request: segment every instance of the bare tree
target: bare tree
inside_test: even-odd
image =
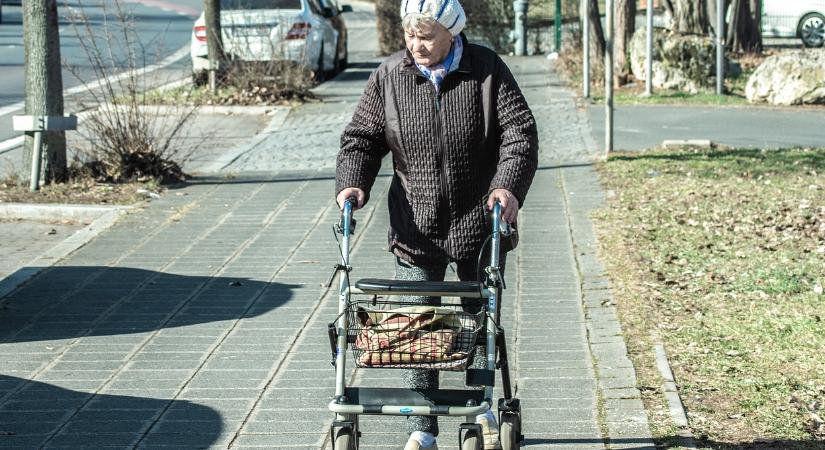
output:
[[[728,27],[726,38],[727,47],[734,52],[747,52],[760,53],[763,48],[763,44],[761,34],[761,27],[762,5],[760,0],[731,0],[731,21]]]
[[[27,115],[44,116],[63,116],[64,112],[59,30],[56,0],[27,0],[23,2],[23,36],[25,52],[25,89],[26,99],[25,110]],[[43,136],[45,183],[65,181],[67,177],[66,141],[64,132],[47,132]],[[30,173],[33,147],[33,136],[30,132],[25,139],[22,166]]]
[[[710,29],[710,22],[708,13],[707,0],[664,0],[663,5],[673,20],[671,29],[675,32],[705,35]]]
[[[404,48],[404,42],[403,31],[399,14],[399,2],[392,0],[376,0],[375,7],[379,45],[381,54],[388,55]]]
[[[204,0],[204,16],[207,35],[207,39],[208,57],[210,66],[209,71],[209,81],[210,87],[214,92],[216,83],[216,71],[222,68],[221,66],[224,60],[221,25],[221,9],[220,0]]]
[[[615,53],[615,82],[617,86],[627,84],[631,73],[629,57],[629,44],[635,31],[636,5],[636,0],[616,0],[616,26]]]
[[[605,53],[605,48],[606,44],[605,40],[605,36],[601,21],[601,15],[599,9],[599,0],[589,0],[589,7],[590,37],[591,61],[603,61]]]

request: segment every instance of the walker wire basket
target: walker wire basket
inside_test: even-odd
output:
[[[389,301],[365,300],[349,302],[345,312],[348,318],[348,336],[356,367],[369,368],[407,368],[458,371],[465,370],[472,358],[480,331],[483,327],[486,309],[474,314],[463,311],[461,305],[428,305],[416,303]]]

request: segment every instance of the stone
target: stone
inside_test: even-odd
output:
[[[715,86],[716,60],[715,46],[711,38],[704,36],[681,34],[672,32],[662,28],[654,28],[652,73],[652,82],[654,89],[674,90],[693,94],[711,90]],[[640,28],[634,34],[630,44],[630,55],[631,69],[635,79],[646,80],[646,38],[647,32],[645,28]],[[730,66],[730,62],[726,61],[726,65]]]
[[[825,49],[807,49],[785,52],[769,57],[755,70],[748,80],[745,92],[748,101],[752,103],[765,102],[776,105],[825,104]]]

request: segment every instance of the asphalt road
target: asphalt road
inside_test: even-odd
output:
[[[614,114],[614,149],[634,151],[658,146],[665,140],[708,139],[715,143],[732,146],[749,148],[822,147],[825,143],[825,108],[722,107],[622,105],[617,107]],[[589,110],[594,140],[602,150],[604,145],[605,115],[603,106],[591,105]]]
[[[121,27],[116,17],[116,3],[111,0],[60,0],[59,5],[61,56],[64,60],[63,83],[66,90],[94,81],[100,77],[95,71],[88,53],[84,48],[83,41],[89,43],[91,34],[96,36],[105,56],[111,48],[115,67],[122,67],[127,53],[118,32]],[[134,27],[134,34],[144,48],[137,58],[140,66],[156,64],[188,45],[194,20],[202,9],[202,0],[121,0],[124,9],[131,18],[128,22]],[[11,127],[11,116],[22,113],[24,97],[24,57],[21,7],[3,5],[3,22],[0,26],[0,143],[18,135]],[[182,53],[183,58],[155,73],[157,77],[179,77],[188,70],[189,62],[188,53]],[[85,15],[86,21],[72,20],[72,16],[79,13]]]

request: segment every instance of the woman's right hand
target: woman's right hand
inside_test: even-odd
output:
[[[338,205],[340,209],[344,209],[343,208],[344,203],[348,198],[353,197],[356,199],[355,204],[352,205],[354,210],[360,209],[364,206],[365,202],[365,193],[362,189],[354,187],[346,188],[339,192],[336,199]]]

